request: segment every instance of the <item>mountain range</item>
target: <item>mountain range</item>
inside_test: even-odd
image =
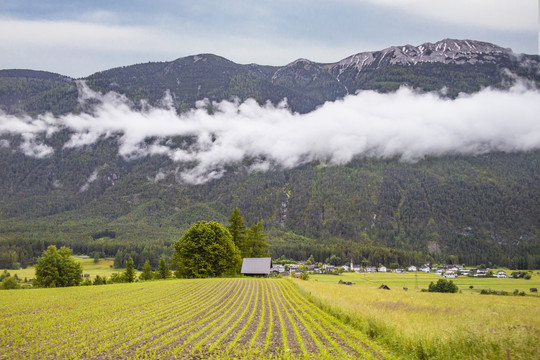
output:
[[[179,178],[183,165],[162,154],[131,159],[117,155],[122,134],[111,134],[83,147],[66,147],[73,132],[66,128],[31,140],[54,150],[40,157],[16,150],[26,143],[25,134],[0,131],[0,268],[31,264],[48,243],[67,245],[81,253],[97,252],[106,256],[130,255],[141,265],[147,258],[156,266],[161,254],[171,255],[171,245],[191,223],[200,220],[215,220],[225,223],[233,208],[239,207],[248,225],[263,219],[271,240],[273,256],[304,259],[313,254],[318,262],[336,254],[344,261],[401,265],[430,261],[509,266],[515,268],[540,268],[540,219],[537,213],[540,194],[540,152],[536,150],[513,152],[494,151],[468,155],[457,153],[423,157],[413,162],[404,162],[397,156],[383,157],[358,156],[343,164],[307,161],[293,167],[273,166],[262,171],[253,171],[254,158],[244,158],[234,164],[227,164],[221,176],[205,183],[193,184]],[[418,93],[434,92],[451,100],[486,88],[509,89],[519,77],[533,86],[540,84],[540,56],[514,53],[510,50],[480,41],[447,39],[418,46],[405,45],[354,55],[335,63],[325,64],[299,59],[285,66],[241,65],[212,54],[189,56],[169,62],[145,63],[106,70],[81,79],[35,70],[0,70],[0,105],[4,118],[35,118],[49,112],[54,118],[68,114],[92,114],[92,101],[81,101],[81,83],[97,93],[117,93],[134,111],[163,106],[165,97],[178,114],[189,113],[205,99],[208,112],[212,114],[212,102],[256,100],[260,104],[271,103],[278,108],[285,98],[289,111],[303,115],[365,89],[387,94],[405,85]],[[190,145],[190,137],[170,138],[161,142]],[[146,142],[149,147],[157,140],[148,138]]]

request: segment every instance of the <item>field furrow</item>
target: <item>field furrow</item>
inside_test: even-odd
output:
[[[222,279],[175,280],[64,289],[43,289],[28,291],[5,291],[0,294],[0,301],[11,305],[0,314],[0,359],[54,359],[67,358],[90,359],[249,358],[331,359],[380,358],[379,354],[364,343],[365,335],[343,324],[308,301],[290,281],[278,279],[226,278]]]

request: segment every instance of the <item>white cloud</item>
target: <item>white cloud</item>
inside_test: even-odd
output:
[[[538,5],[536,0],[398,0],[367,0],[378,6],[380,5],[395,9],[409,14],[418,15],[425,18],[451,24],[485,28],[494,30],[525,31],[537,30],[538,26]]]
[[[98,169],[95,169],[91,175],[89,177],[84,185],[80,188],[79,192],[82,192],[80,193],[87,191],[89,188],[90,184],[97,180],[98,176]]]
[[[98,138],[115,134],[119,139],[119,155],[129,159],[145,156],[164,155],[179,163],[195,163],[193,167],[181,172],[180,177],[189,183],[198,183],[221,177],[225,165],[237,163],[247,158],[255,159],[254,171],[263,171],[274,165],[290,168],[306,162],[315,161],[344,164],[356,156],[390,157],[397,156],[406,161],[415,161],[427,155],[440,155],[452,153],[476,154],[488,151],[525,151],[540,148],[540,91],[523,82],[518,82],[508,91],[485,89],[473,95],[463,95],[454,100],[443,98],[437,93],[420,94],[406,87],[388,95],[366,90],[339,101],[327,103],[309,114],[292,113],[285,105],[275,106],[268,104],[261,106],[251,99],[241,103],[224,101],[214,104],[217,110],[214,115],[208,115],[201,101],[198,108],[180,116],[171,108],[149,108],[144,111],[134,111],[122,96],[111,92],[104,95],[87,90],[87,95],[100,102],[91,115],[84,114],[55,117],[43,115],[35,119],[14,117],[0,114],[0,133],[22,134],[29,140],[24,143],[32,150],[22,149],[29,156],[49,156],[53,150],[35,139],[44,134],[66,127],[74,133],[64,147],[78,147],[93,144]],[[175,136],[189,136],[195,140],[191,145],[174,146],[167,139]],[[145,140],[149,138],[158,139],[149,145]]]

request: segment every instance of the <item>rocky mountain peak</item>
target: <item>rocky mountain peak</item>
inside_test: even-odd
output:
[[[455,64],[496,62],[498,57],[511,54],[511,49],[506,49],[490,43],[470,40],[445,39],[434,43],[427,43],[417,46],[408,45],[400,46],[393,46],[380,51],[359,53],[342,60],[337,65],[341,67],[354,67],[360,70],[366,67],[373,67],[377,68],[386,65],[415,65],[419,63],[434,63],[436,62],[448,64],[453,63]]]

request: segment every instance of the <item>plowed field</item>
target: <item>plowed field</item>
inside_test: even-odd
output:
[[[56,358],[112,359],[199,358],[273,358],[381,359],[390,357],[362,334],[322,311],[306,300],[289,281],[278,279],[260,279],[234,278],[227,279],[180,280],[57,289],[40,289],[21,291],[4,291],[0,293],[2,308],[0,315],[0,358],[10,359],[31,358],[39,359]]]

